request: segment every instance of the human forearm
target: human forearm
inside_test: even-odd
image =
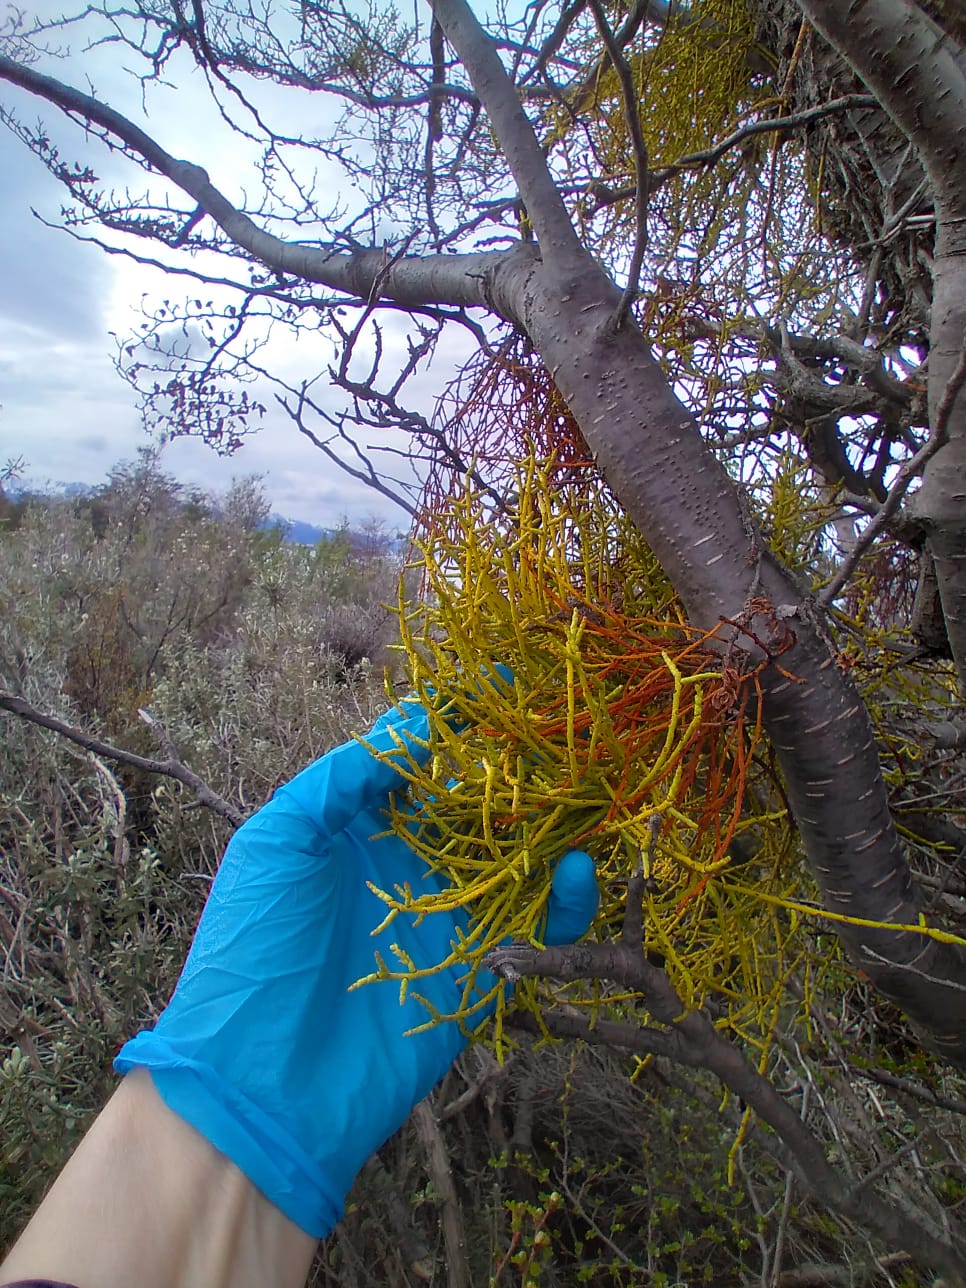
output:
[[[303,1288],[317,1244],[257,1190],[246,1175],[160,1100],[148,1073],[138,1069],[126,1077],[52,1187],[50,1192],[0,1270],[0,1284],[24,1278],[48,1277],[89,1288],[231,1288]]]

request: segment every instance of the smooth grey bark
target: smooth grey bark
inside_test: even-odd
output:
[[[600,468],[678,589],[694,623],[708,627],[741,616],[755,595],[782,609],[796,636],[796,644],[780,661],[794,680],[770,666],[762,676],[765,726],[781,763],[789,800],[826,907],[834,913],[870,921],[918,925],[920,906],[891,816],[871,725],[851,679],[838,668],[817,613],[795,579],[754,541],[733,484],[705,446],[694,421],[672,393],[637,329],[614,332],[608,324],[618,298],[615,286],[591,269],[582,283],[567,282],[563,291],[543,264],[532,266],[524,293],[528,301],[527,328],[594,451]],[[837,929],[850,958],[932,1038],[948,1059],[966,1067],[966,953],[916,935],[841,924]],[[775,622],[760,614],[747,623],[759,638],[767,641]]]
[[[204,167],[172,156],[141,128],[99,100],[0,53],[0,77],[60,107],[65,113],[98,123],[188,195],[219,226],[232,243],[275,271],[334,288],[367,301],[387,268],[385,251],[380,248],[348,254],[285,241],[263,230],[250,217],[236,208],[212,182]],[[405,306],[416,307],[431,303],[489,307],[480,286],[490,269],[505,259],[507,252],[402,259],[392,269],[393,290],[382,294]]]
[[[935,430],[943,401],[966,347],[966,61],[962,47],[909,0],[798,0],[801,10],[872,91],[883,108],[917,149],[935,200],[936,227],[928,386],[930,422]],[[924,527],[935,566],[946,629],[963,694],[966,698],[966,387],[964,383],[946,413],[945,443],[928,464],[913,509]]]
[[[772,665],[763,673],[764,719],[782,765],[792,809],[828,909],[861,920],[918,925],[920,906],[894,829],[868,716],[850,679],[837,666],[817,613],[793,576],[773,559],[752,526],[734,484],[702,440],[696,422],[673,393],[635,325],[614,325],[621,291],[580,245],[497,51],[462,0],[436,0],[432,7],[485,105],[537,233],[538,243],[507,252],[387,260],[381,251],[340,254],[285,242],[261,230],[216,189],[203,168],[172,157],[139,128],[94,98],[1,57],[0,76],[102,127],[191,196],[235,245],[266,265],[369,301],[379,297],[409,306],[447,304],[488,309],[528,333],[573,412],[606,478],[664,567],[697,625],[708,627],[741,617],[762,641],[785,628],[766,607],[750,614],[752,600],[766,600],[795,632],[796,645],[781,657],[794,682]],[[915,934],[845,924],[838,927],[847,953],[950,1061],[966,1069],[966,952]],[[749,647],[749,636],[738,633],[738,646]]]

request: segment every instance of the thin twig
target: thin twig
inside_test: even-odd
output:
[[[167,739],[163,747],[169,758],[165,760],[145,757],[107,743],[37,709],[30,703],[6,690],[0,689],[0,708],[58,734],[88,751],[96,755],[152,773],[166,776],[177,780],[193,790],[199,803],[224,818],[237,828],[245,821],[245,815],[229,802],[213,791],[203,779],[187,767],[177,754],[166,732],[152,717],[147,720],[158,740]]]
[[[889,524],[909,486],[928,461],[945,443],[947,425],[957,396],[966,381],[966,347],[964,347],[956,368],[949,380],[938,406],[934,425],[926,442],[898,471],[895,482],[884,502],[859,537],[854,547],[829,584],[819,595],[820,603],[827,605],[834,601],[848,581],[865,552],[876,538]]]
[[[762,133],[786,133],[830,114],[860,107],[868,107],[876,105],[877,100],[870,94],[857,93],[844,96],[788,116],[754,121],[741,127],[712,148],[686,155],[665,168],[655,173],[654,180],[662,183],[682,169],[714,164],[728,151],[738,146],[749,138]]]
[[[849,1072],[878,1084],[911,1096],[927,1104],[959,1114],[966,1114],[966,1101],[940,1094],[913,1081],[876,1068],[865,1068],[849,1064]]]
[[[777,1228],[770,1276],[771,1282],[769,1288],[779,1288],[781,1276],[781,1268],[784,1255],[788,1224],[790,1216],[792,1199],[796,1177],[793,1169],[789,1168],[786,1172],[786,1179],[782,1207]],[[805,1082],[803,1090],[799,1115],[803,1122],[807,1120],[812,1082]]]
[[[484,1063],[480,1075],[468,1085],[462,1093],[438,1109],[436,1115],[438,1122],[445,1123],[465,1110],[498,1081],[502,1080],[514,1063],[515,1057],[511,1053],[501,1066],[492,1054],[481,1044],[473,1048]]]
[[[913,1152],[921,1146],[923,1137],[921,1133],[913,1140],[906,1142],[893,1154],[886,1157],[871,1171],[859,1180],[859,1189],[870,1187],[908,1155]]]
[[[759,1282],[760,1288],[771,1288],[770,1256],[766,1234],[768,1218],[772,1210],[763,1207],[750,1170],[744,1156],[744,1149],[741,1145],[737,1151],[737,1162],[745,1184],[745,1188],[751,1202],[755,1215],[755,1235],[759,1248],[761,1263]]]
[[[599,0],[589,0],[596,24],[610,61],[620,82],[625,119],[632,148],[635,170],[635,240],[628,271],[627,283],[616,310],[613,322],[615,329],[622,327],[626,321],[630,308],[638,293],[640,274],[647,246],[647,211],[650,193],[650,179],[648,152],[642,129],[631,69],[618,44]]]
[[[741,146],[748,138],[764,133],[788,133],[825,116],[859,107],[875,106],[877,100],[870,94],[850,94],[789,116],[753,121],[743,126],[712,148],[686,155],[669,165],[649,174],[651,194],[683,170],[716,164],[726,152]],[[629,185],[614,190],[595,181],[583,189],[594,198],[593,206],[588,206],[589,215],[633,195],[633,188]]]

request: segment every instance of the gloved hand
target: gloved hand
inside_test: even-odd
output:
[[[375,951],[390,959],[389,943],[399,943],[418,968],[444,961],[466,914],[434,913],[418,923],[401,913],[380,936],[371,936],[387,911],[366,882],[386,890],[408,882],[416,892],[443,888],[443,882],[395,835],[372,839],[387,827],[387,795],[404,784],[396,769],[353,741],[334,750],[293,779],[236,833],[225,852],[176,991],[154,1028],[126,1043],[114,1064],[119,1073],[146,1066],[163,1101],[232,1160],[287,1216],[308,1233],[320,1237],[336,1225],[356,1172],[440,1079],[467,1041],[452,1021],[406,1036],[429,1017],[414,997],[400,1004],[398,983],[378,981],[348,992],[350,984],[373,971]],[[586,933],[599,899],[591,858],[580,851],[569,851],[555,869],[545,937],[547,944],[571,942]],[[413,702],[380,718],[367,740],[377,751],[390,751],[404,740],[421,753],[429,734],[426,710]],[[452,1014],[459,1005],[465,969],[450,969],[420,980],[419,990],[440,1013]]]

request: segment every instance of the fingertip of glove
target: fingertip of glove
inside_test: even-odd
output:
[[[585,851],[577,849],[570,849],[562,856],[555,869],[552,883],[555,893],[563,893],[565,889],[592,891],[597,896],[596,870],[593,858]]]
[[[585,851],[574,849],[566,852],[557,865],[552,879],[546,938],[547,944],[562,944],[575,941],[585,934],[596,914],[599,903],[599,894],[594,861]]]

